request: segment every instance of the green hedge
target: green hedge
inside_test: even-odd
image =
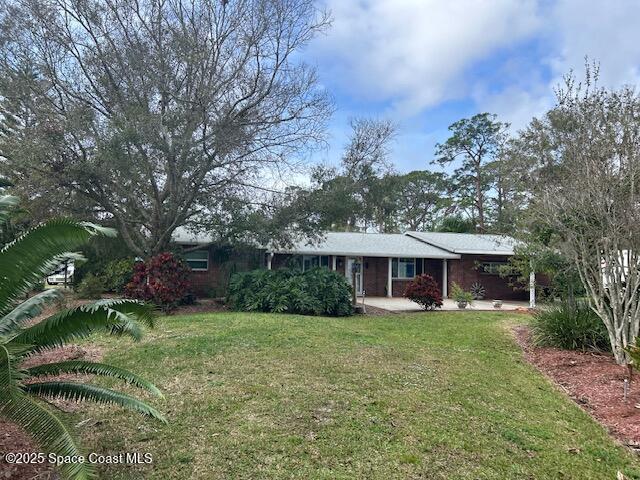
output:
[[[230,282],[227,298],[228,303],[236,310],[299,314],[310,315],[345,316],[352,314],[351,288],[343,275],[323,268],[317,268],[303,272],[288,269],[276,270],[257,270],[233,275]]]

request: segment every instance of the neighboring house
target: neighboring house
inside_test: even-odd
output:
[[[287,249],[263,249],[264,260],[263,265],[267,268],[297,267],[304,270],[319,266],[344,273],[351,284],[354,278],[351,271],[355,270],[356,291],[360,295],[398,297],[402,296],[408,282],[418,275],[425,273],[433,276],[446,298],[453,282],[468,290],[476,282],[484,287],[487,299],[527,299],[527,291],[514,289],[511,283],[513,279],[501,277],[498,272],[500,266],[506,264],[514,253],[515,240],[505,236],[480,234],[409,232],[402,234],[383,234],[340,232],[328,232],[320,242],[312,243],[302,241]],[[185,255],[188,263],[194,270],[193,283],[199,287],[206,283],[218,285],[219,266],[212,259],[210,248],[205,240],[181,232],[175,242],[191,247],[203,244],[203,249],[191,251]]]

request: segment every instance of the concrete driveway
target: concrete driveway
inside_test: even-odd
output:
[[[366,297],[363,304],[391,311],[418,311],[423,310],[421,306],[404,298],[372,297]],[[501,309],[494,308],[491,300],[475,300],[472,304],[467,306],[466,310],[490,310],[494,311],[507,310],[524,310],[528,309],[528,302],[520,301],[503,301],[503,305]],[[451,310],[460,311],[456,303],[450,299],[444,299],[442,308],[437,310],[442,310],[447,311]],[[358,298],[358,303],[362,303],[362,299]]]

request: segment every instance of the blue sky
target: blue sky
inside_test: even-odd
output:
[[[625,84],[637,84],[640,78],[640,0],[323,0],[333,19],[332,27],[302,52],[306,62],[316,66],[321,83],[334,98],[336,110],[328,126],[328,147],[313,156],[316,162],[337,163],[347,141],[350,118],[360,116],[388,118],[396,123],[398,131],[391,157],[398,171],[430,168],[436,142],[447,139],[447,127],[456,120],[484,111],[498,114],[501,120],[512,123],[514,130],[525,126],[532,117],[542,115],[553,103],[553,88],[571,68],[582,74],[585,55],[601,63],[601,83],[613,87]]]

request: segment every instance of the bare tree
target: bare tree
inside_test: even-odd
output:
[[[246,193],[248,188],[258,185],[265,169],[286,170],[304,151],[322,139],[330,105],[325,92],[317,84],[315,71],[294,58],[295,53],[328,24],[328,17],[309,0],[7,0],[0,8],[0,94],[5,118],[13,118],[12,132],[0,138],[3,169],[9,176],[34,185],[56,185],[103,218],[112,218],[130,249],[143,256],[165,249],[174,230],[195,216],[217,206],[221,199]]]
[[[385,119],[365,118],[356,118],[351,120],[351,133],[339,167],[317,167],[313,173],[312,178],[315,189],[312,195],[319,215],[330,228],[351,231],[366,231],[371,228],[386,230],[385,220],[390,219],[390,213],[385,210],[392,201],[386,191],[382,177],[391,172],[393,167],[389,160],[391,145],[396,133],[396,126],[390,121]]]
[[[586,82],[578,84],[571,75],[567,77],[565,85],[557,91],[558,105],[541,120],[536,120],[522,133],[523,143],[530,146],[534,189],[531,206],[537,220],[555,239],[553,245],[573,261],[587,292],[593,309],[606,325],[615,358],[619,364],[627,364],[628,358],[624,349],[635,343],[639,328],[640,314],[640,98],[631,87],[610,91],[597,86],[597,70],[587,68]]]

